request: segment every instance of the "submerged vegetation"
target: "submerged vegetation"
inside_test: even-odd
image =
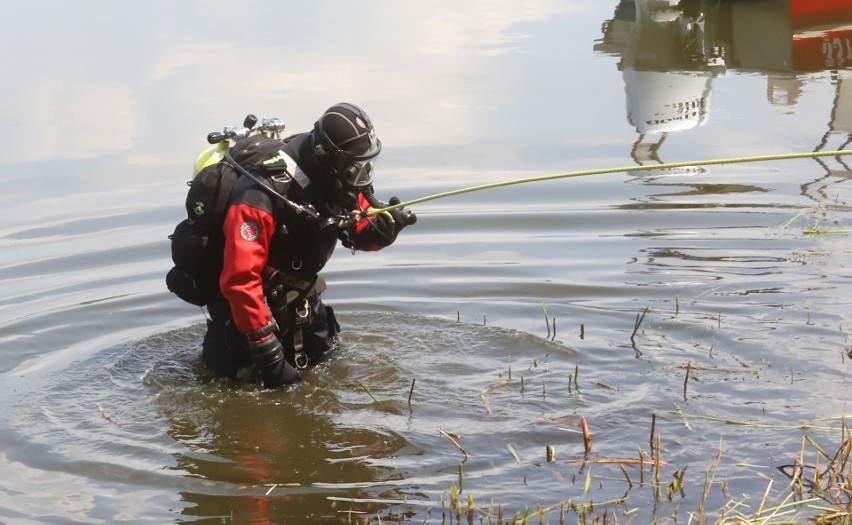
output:
[[[819,525],[852,524],[852,435],[844,416],[783,425],[689,413],[676,406],[662,416],[668,424],[680,424],[690,431],[690,421],[712,426],[735,426],[759,432],[784,431],[802,433],[799,450],[778,450],[774,455],[778,464],[750,465],[731,463],[726,457],[723,440],[709,464],[676,464],[667,454],[657,412],[650,413],[648,442],[624,444],[625,454],[594,453],[594,426],[584,417],[539,417],[542,425],[555,425],[559,431],[578,434],[582,439],[582,455],[574,456],[557,449],[565,444],[548,443],[537,458],[524,457],[514,443],[506,443],[507,464],[540,468],[545,464],[561,465],[564,469],[553,473],[559,483],[569,486],[571,496],[555,503],[530,502],[520,508],[494,501],[488,494],[488,486],[470,487],[476,483],[466,482],[465,464],[476,456],[465,444],[463,435],[438,427],[436,431],[461,453],[457,476],[441,495],[440,501],[409,498],[383,499],[330,498],[335,513],[351,524],[414,523],[522,525],[531,524],[684,523],[707,524],[788,524],[809,522]],[[583,384],[619,392],[619,388],[594,379],[580,380],[579,364],[562,384],[534,374],[542,364],[535,358],[527,370],[508,356],[505,370],[498,374],[500,380],[479,391],[483,411],[492,414],[492,397],[499,395],[501,403],[511,403],[512,393],[530,395],[531,383],[540,381],[542,398],[559,388],[580,399]],[[696,381],[695,374],[758,376],[758,370],[704,365],[691,361],[673,367],[683,369],[683,401],[688,401],[690,381]],[[726,474],[733,467],[747,468],[766,483],[758,494],[732,494]],[[653,312],[646,306],[636,317],[629,335],[630,346],[640,355],[638,336],[645,333],[643,325]],[[549,317],[546,304],[542,303],[548,341],[555,341],[555,317]],[[411,409],[415,383],[414,378],[404,395]],[[682,314],[679,297],[675,299],[674,317]],[[367,385],[358,386],[376,403]],[[712,319],[721,327],[721,313]],[[613,498],[614,490],[622,495]]]
[[[489,499],[485,502],[464,490],[464,464],[471,457],[459,442],[461,436],[438,429],[465,455],[458,467],[458,480],[452,483],[441,497],[440,506],[435,502],[403,500],[330,498],[336,512],[345,514],[347,523],[377,524],[410,522],[421,523],[511,525],[576,523],[583,524],[649,523],[648,509],[653,508],[650,519],[655,523],[736,524],[792,524],[810,522],[819,525],[852,524],[852,438],[845,420],[836,429],[840,441],[832,445],[820,443],[804,434],[799,452],[783,454],[790,462],[774,466],[775,475],[760,474],[766,481],[765,491],[755,496],[730,496],[722,508],[709,508],[708,495],[715,490],[727,493],[727,479],[719,479],[719,467],[725,460],[721,443],[713,461],[707,465],[699,482],[690,484],[685,478],[689,466],[676,466],[664,461],[660,435],[654,433],[656,415],[652,415],[649,451],[638,449],[635,457],[591,457],[591,438],[586,421],[554,420],[550,422],[577,429],[584,434],[586,445],[584,457],[561,460],[563,464],[575,466],[570,483],[577,487],[575,496],[550,505],[532,504],[521,510],[510,509]],[[595,500],[595,488],[603,489],[605,483],[622,484],[624,495],[616,499]],[[510,443],[507,448],[516,465],[524,462]],[[718,421],[723,424],[763,427],[746,421]],[[554,447],[546,447],[546,462],[556,462]],[[691,507],[683,504],[688,492],[697,504]],[[621,472],[621,478],[614,476],[613,472]],[[818,428],[803,424],[802,428]]]
[[[706,466],[701,479],[690,484],[685,478],[689,466],[673,465],[664,459],[661,436],[656,432],[656,414],[652,414],[648,450],[638,449],[633,457],[591,457],[592,437],[584,416],[578,421],[549,418],[548,422],[583,434],[585,446],[584,456],[557,461],[554,446],[546,446],[546,461],[572,465],[572,476],[568,483],[576,487],[576,495],[550,505],[532,504],[521,510],[510,509],[489,499],[485,502],[464,489],[464,465],[471,457],[461,444],[462,436],[438,429],[464,456],[458,467],[458,479],[450,484],[439,502],[408,500],[329,498],[336,512],[344,514],[348,523],[374,524],[412,522],[451,524],[485,524],[489,525],[647,523],[649,507],[653,523],[772,524],[791,524],[809,522],[819,525],[852,524],[852,437],[845,419],[833,421],[834,426],[802,424],[801,429],[832,429],[840,438],[834,444],[820,443],[807,434],[803,435],[800,451],[783,453],[785,464],[763,466],[775,471],[774,475],[758,474],[766,480],[765,490],[757,496],[729,496],[722,508],[709,508],[707,499],[712,490],[727,493],[727,480],[719,477],[719,470],[725,459],[721,442],[713,461]],[[605,484],[621,484],[624,495],[615,499],[595,500],[595,489],[603,489]],[[688,415],[676,410],[673,414],[684,418],[697,417],[720,424],[765,428],[761,424]],[[525,462],[513,446],[508,443],[507,448],[513,461],[519,465]],[[683,503],[688,493],[696,504],[690,507]]]

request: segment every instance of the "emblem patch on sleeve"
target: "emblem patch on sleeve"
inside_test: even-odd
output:
[[[243,239],[250,242],[256,240],[259,234],[259,228],[257,224],[253,222],[244,222],[241,226],[240,230],[240,234]]]

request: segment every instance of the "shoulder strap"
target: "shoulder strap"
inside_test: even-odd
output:
[[[298,164],[286,153],[282,150],[278,150],[278,159],[282,160],[285,164],[286,174],[300,186],[304,190],[310,186],[311,181]],[[274,180],[277,177],[273,177]]]
[[[244,168],[234,160],[229,148],[225,153],[227,161],[231,165],[241,174],[245,176],[261,188],[262,190],[294,211],[299,215],[303,215],[315,220],[320,218],[319,213],[309,204],[302,205],[294,202],[287,198],[272,187],[266,184],[257,176]]]

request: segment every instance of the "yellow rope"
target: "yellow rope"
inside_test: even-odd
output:
[[[852,150],[827,151],[768,155],[669,163],[578,171],[530,177],[475,186],[434,194],[389,206],[382,208],[374,208],[367,211],[366,215],[370,216],[396,209],[442,198],[478,191],[526,183],[601,174],[635,171],[664,170],[685,167],[690,167],[781,160],[824,157],[836,157],[852,154]]]

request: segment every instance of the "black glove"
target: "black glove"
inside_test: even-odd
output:
[[[391,245],[396,239],[400,231],[405,227],[416,222],[416,215],[408,209],[400,208],[369,216],[351,223],[341,237],[343,244],[348,248],[367,250],[374,250]],[[400,200],[396,197],[391,198],[390,202],[386,204],[376,199],[372,194],[368,194],[367,199],[373,209],[380,209],[399,204]]]
[[[298,371],[285,359],[283,346],[276,336],[272,335],[261,341],[249,343],[248,348],[254,363],[261,371],[264,387],[271,388],[295,383],[301,381],[301,377]]]
[[[400,231],[405,227],[416,222],[416,215],[408,209],[402,208],[398,208],[385,212],[374,215],[370,218],[371,222],[369,233],[363,237],[376,245],[383,246],[389,246],[395,241]],[[387,206],[391,206],[401,203],[398,197],[392,197]],[[386,207],[382,202],[380,207]]]
[[[397,235],[401,229],[408,225],[412,225],[416,223],[417,219],[416,215],[410,210],[403,207],[389,211],[393,217]],[[397,197],[392,197],[387,205],[392,206],[399,204],[402,201]]]

